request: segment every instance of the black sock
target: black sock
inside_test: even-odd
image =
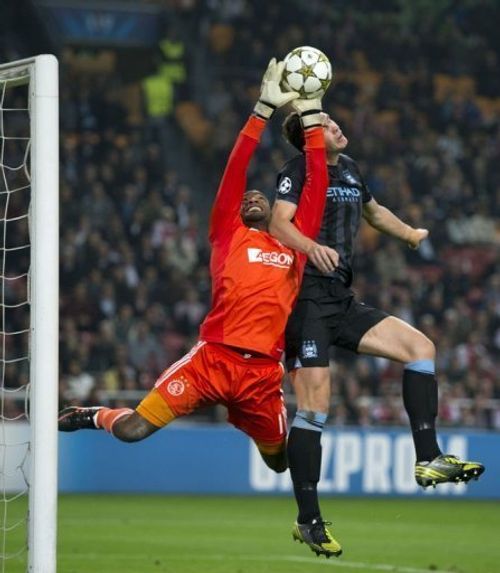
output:
[[[413,431],[412,431],[416,454],[416,462],[425,461],[430,461],[442,453],[441,452],[437,443],[435,428]]]
[[[436,438],[435,422],[438,408],[438,396],[437,383],[434,374],[418,372],[410,369],[405,369],[403,377],[403,401],[410,420],[415,447],[417,461],[429,461],[441,454]]]
[[[292,426],[288,439],[287,453],[290,471],[299,512],[297,519],[298,523],[308,523],[320,517],[319,501],[317,491],[317,485],[320,477],[321,457],[321,446],[320,442],[321,432],[312,430],[308,430]]]

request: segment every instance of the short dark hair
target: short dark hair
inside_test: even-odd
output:
[[[303,151],[305,144],[305,140],[304,131],[300,121],[300,116],[295,112],[291,112],[285,119],[283,123],[282,130],[283,135],[288,142],[300,151]]]

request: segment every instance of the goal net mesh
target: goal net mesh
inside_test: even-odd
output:
[[[30,258],[30,203],[31,195],[30,172],[30,66],[0,68],[0,497],[0,573],[27,567],[27,540],[30,446],[30,416],[28,400],[29,388],[30,350],[30,294],[29,290]]]

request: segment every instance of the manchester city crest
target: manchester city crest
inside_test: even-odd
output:
[[[316,342],[313,340],[304,340],[302,344],[301,355],[302,359],[317,358],[318,354]]]

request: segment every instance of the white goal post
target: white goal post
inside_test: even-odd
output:
[[[34,573],[56,573],[57,464],[58,355],[59,255],[59,140],[58,61],[54,55],[41,55],[35,57],[0,65],[0,85],[5,95],[5,89],[27,84],[30,133],[24,168],[31,177],[31,195],[28,218],[30,251],[27,303],[30,307],[28,360],[29,366],[29,403],[26,414],[30,426],[28,494],[29,498],[28,531],[28,571]],[[2,174],[7,168],[2,155],[8,139],[4,132],[3,96],[1,108]],[[5,236],[8,219],[6,207],[3,224]],[[10,333],[6,332],[5,319],[2,327],[4,340]],[[3,368],[10,361],[6,359],[4,341]],[[9,193],[7,177],[3,175],[4,185]],[[2,383],[3,396],[7,391]],[[4,251],[7,244],[4,237]]]

